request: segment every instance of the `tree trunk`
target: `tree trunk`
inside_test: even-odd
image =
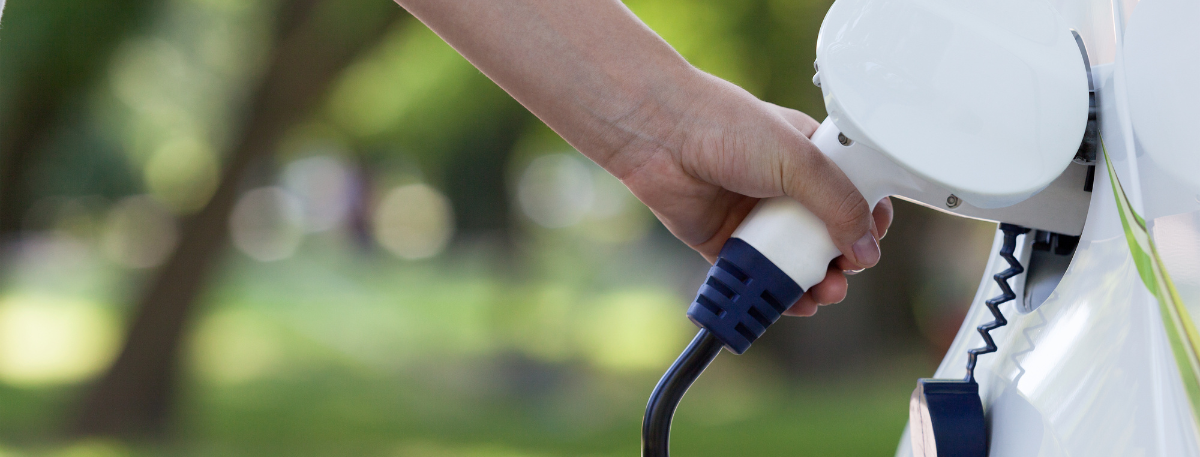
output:
[[[230,152],[219,186],[205,208],[185,222],[179,245],[141,295],[125,344],[115,363],[83,399],[81,411],[72,429],[73,434],[136,437],[160,435],[166,432],[174,395],[181,342],[190,317],[195,314],[195,303],[227,245],[229,216],[236,202],[240,185],[256,162],[268,157],[288,128],[303,120],[321,102],[337,75],[359,55],[379,40],[403,11],[394,5],[332,0],[292,0],[284,2],[277,26],[276,37],[266,71],[250,99],[242,132]]]
[[[5,123],[0,159],[0,243],[6,245],[16,239],[21,229],[22,217],[30,204],[26,179],[34,158],[34,152],[51,133],[59,116],[59,108],[68,97],[63,91],[43,88],[36,88],[22,92],[27,95],[22,97],[14,104],[14,112],[19,113],[18,118]]]

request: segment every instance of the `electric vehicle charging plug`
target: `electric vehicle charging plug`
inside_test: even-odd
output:
[[[688,317],[698,326],[709,331],[733,353],[741,354],[776,321],[803,294],[804,289],[760,252],[742,239],[732,237],[723,247],[716,262],[709,270],[707,278],[687,312]]]
[[[740,355],[803,294],[804,289],[755,248],[739,238],[731,238],[723,247],[717,260],[711,268],[688,312],[688,317],[701,328],[693,340],[659,381],[649,400],[643,421],[642,439],[642,456],[668,456],[670,424],[676,408],[689,387],[724,347]]]
[[[962,2],[957,0],[836,0],[825,17],[817,40],[817,78],[829,116],[811,138],[814,145],[840,168],[871,205],[887,196],[898,196],[957,215],[997,221],[1065,235],[1080,235],[1090,196],[1079,183],[1085,182],[1088,145],[1081,147],[1089,119],[1089,74],[1078,43],[1063,20],[1045,0],[1011,0],[1001,3]],[[830,261],[840,255],[823,222],[794,199],[778,197],[761,200],[731,236],[687,314],[702,330],[654,389],[643,425],[643,457],[667,457],[671,414],[689,386],[723,347],[742,354],[803,292],[823,279]],[[982,411],[976,383],[955,380],[959,385],[930,381],[977,419],[970,430],[982,432]],[[1082,148],[1082,163],[1072,163]]]

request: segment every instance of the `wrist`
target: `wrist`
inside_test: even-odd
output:
[[[679,150],[683,140],[684,127],[697,112],[712,77],[689,64],[680,57],[681,63],[645,67],[643,71],[630,74],[618,104],[610,116],[601,116],[603,153],[595,155],[582,151],[615,176],[622,177],[638,167],[655,154]]]

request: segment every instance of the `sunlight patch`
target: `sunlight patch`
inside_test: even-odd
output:
[[[0,380],[13,385],[32,386],[78,382],[92,377],[108,366],[116,352],[119,339],[119,330],[116,320],[108,311],[93,304],[54,297],[35,295],[10,296],[0,300]]]
[[[260,316],[248,310],[232,310],[219,312],[204,319],[195,335],[192,348],[192,365],[202,379],[218,384],[235,385],[263,378],[279,371],[282,365],[283,348],[276,330]]]
[[[602,367],[621,370],[658,369],[670,363],[686,344],[689,332],[694,332],[694,328],[682,316],[685,310],[679,304],[687,301],[665,291],[649,290],[614,292],[588,305],[589,309],[579,331],[581,347],[592,362]]]

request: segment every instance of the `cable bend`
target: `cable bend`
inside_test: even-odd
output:
[[[643,421],[642,434],[642,457],[669,457],[669,437],[672,418],[680,401],[688,389],[719,353],[723,345],[708,329],[701,329],[692,341],[659,381],[649,400]]]

